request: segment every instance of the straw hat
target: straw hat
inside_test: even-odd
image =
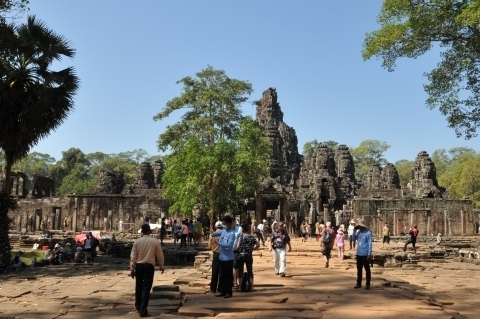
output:
[[[364,219],[360,219],[357,225],[358,226],[364,227],[367,228],[367,225]]]

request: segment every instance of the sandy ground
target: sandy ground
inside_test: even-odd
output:
[[[416,269],[387,268],[373,267],[372,272],[372,290],[354,289],[356,274],[354,251],[346,250],[347,259],[333,258],[327,269],[319,250],[319,243],[312,239],[304,242],[295,237],[292,241],[292,250],[287,257],[286,277],[275,276],[271,255],[265,247],[254,252],[255,292],[235,293],[231,299],[218,298],[209,292],[209,261],[197,267],[168,267],[163,275],[156,273],[149,309],[152,318],[198,318],[202,317],[231,318],[384,318],[479,318],[480,295],[477,287],[480,277],[478,266],[465,263],[451,262],[419,263],[423,267]],[[93,264],[70,264],[30,269],[0,277],[0,318],[139,318],[133,308],[134,281],[129,277],[128,260],[100,255]],[[393,243],[386,250],[401,251],[403,243]],[[380,243],[374,243],[374,252],[382,251]],[[420,246],[418,253],[425,251],[425,247]]]

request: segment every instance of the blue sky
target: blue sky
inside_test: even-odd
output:
[[[381,0],[315,1],[252,0],[232,1],[165,1],[143,0],[138,1],[108,0],[97,1],[31,0],[29,13],[44,21],[48,27],[70,40],[77,53],[74,59],[64,61],[55,67],[74,66],[81,80],[81,87],[75,99],[75,109],[62,126],[37,145],[33,151],[49,154],[59,160],[62,152],[74,146],[86,153],[96,152],[113,153],[143,149],[151,155],[159,154],[155,141],[167,125],[175,122],[181,114],[159,122],[151,120],[165,105],[167,101],[179,95],[182,87],[175,82],[186,76],[192,76],[209,65],[225,71],[229,77],[250,81],[255,89],[249,100],[257,100],[268,87],[276,87],[285,123],[296,130],[300,153],[305,142],[333,140],[356,148],[363,140],[372,139],[387,142],[391,147],[386,154],[387,161],[394,162],[401,159],[413,160],[421,150],[431,153],[436,150],[464,146],[480,151],[480,141],[478,137],[468,141],[457,137],[438,110],[430,110],[425,106],[426,95],[422,86],[428,82],[422,74],[432,69],[439,61],[438,52],[432,52],[415,60],[402,59],[393,73],[382,69],[380,60],[363,61],[361,54],[365,34],[377,29],[376,18],[382,4]],[[255,107],[248,103],[243,106],[244,115],[255,115]]]

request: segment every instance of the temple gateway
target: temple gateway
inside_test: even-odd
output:
[[[313,225],[318,221],[331,221],[334,226],[347,225],[351,219],[364,218],[374,234],[380,234],[384,223],[388,221],[394,235],[400,235],[412,224],[417,223],[421,235],[442,235],[459,236],[476,234],[480,219],[480,211],[474,211],[472,201],[468,199],[451,199],[445,190],[437,185],[435,165],[425,151],[419,152],[411,169],[411,182],[402,189],[396,167],[390,163],[383,167],[373,164],[361,182],[356,180],[353,158],[346,145],[339,145],[336,151],[324,144],[319,144],[312,154],[305,157],[299,153],[296,132],[283,121],[283,113],[278,102],[276,88],[268,88],[257,103],[256,118],[272,148],[270,160],[271,168],[269,177],[262,180],[259,189],[248,199],[239,199],[244,217],[249,216],[258,221],[265,219],[286,221],[290,228],[305,221]],[[126,185],[122,172],[101,172],[98,185],[88,194],[70,194],[65,197],[54,197],[54,180],[49,177],[35,175],[31,176],[18,172],[11,175],[12,195],[18,197],[20,210],[9,213],[13,220],[12,227],[19,231],[37,231],[48,225],[51,230],[61,230],[67,225],[68,230],[81,231],[84,224],[87,229],[117,231],[120,220],[125,231],[138,229],[147,218],[155,222],[162,217],[170,217],[168,211],[170,204],[162,195],[163,162],[158,161],[153,164],[141,163],[138,169],[136,180],[132,185]],[[194,215],[202,214],[201,207],[192,208]]]

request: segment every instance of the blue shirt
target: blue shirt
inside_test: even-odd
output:
[[[357,249],[357,256],[367,256],[372,254],[372,235],[371,231],[367,229],[364,229],[357,232],[357,242],[358,240]]]
[[[234,260],[234,254],[233,254],[235,239],[235,230],[233,229],[222,229],[222,230],[214,232],[212,235],[216,236],[220,236],[220,239],[218,245],[220,248],[220,252],[219,259],[222,261],[229,261]]]

